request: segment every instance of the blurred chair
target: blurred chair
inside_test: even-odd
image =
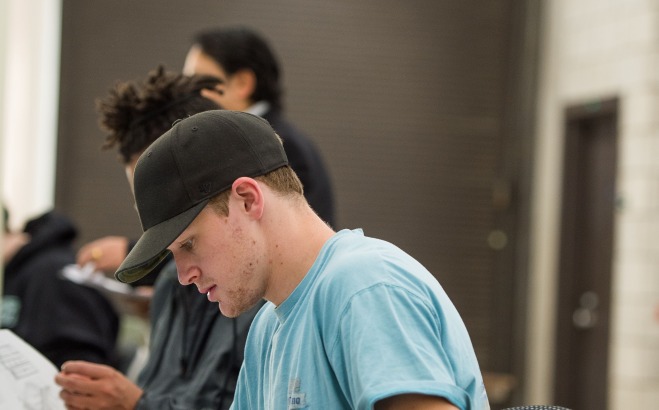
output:
[[[497,372],[485,371],[483,374],[483,379],[490,404],[499,408],[499,407],[510,403],[510,399],[514,390],[517,386],[517,378],[511,374]]]

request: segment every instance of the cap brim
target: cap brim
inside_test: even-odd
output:
[[[174,217],[169,219],[146,230],[118,269],[115,274],[115,278],[120,281],[126,283],[130,283],[138,280],[147,275],[152,270],[168,255],[169,251],[167,248],[190,224],[197,216],[210,200],[206,199],[187,210]]]

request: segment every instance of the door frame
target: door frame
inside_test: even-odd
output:
[[[562,190],[561,221],[556,327],[556,364],[554,378],[554,395],[556,403],[567,407],[588,410],[584,405],[596,403],[597,409],[605,409],[607,405],[608,379],[608,352],[610,348],[610,328],[612,260],[614,232],[619,104],[617,97],[588,104],[567,107],[565,111],[564,155]],[[599,167],[594,174],[586,159],[592,159],[591,155],[598,155],[597,159],[605,158],[610,162],[609,167]],[[585,200],[594,192],[606,195],[606,201]],[[598,274],[590,274],[580,268],[598,266]],[[592,225],[584,220],[599,222],[596,227],[602,230],[593,236]],[[608,253],[609,258],[593,258],[592,249],[598,250],[597,255]],[[583,308],[592,302],[594,307],[590,309]],[[585,383],[581,373],[589,375]]]

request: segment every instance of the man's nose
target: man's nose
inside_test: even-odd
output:
[[[179,282],[183,285],[189,285],[194,283],[199,276],[199,271],[197,268],[178,263],[176,263],[178,274],[178,278]]]

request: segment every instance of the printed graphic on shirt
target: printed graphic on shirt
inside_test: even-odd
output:
[[[300,409],[307,408],[306,393],[300,392],[300,386],[301,382],[299,378],[293,378],[289,380],[288,391],[288,403],[287,410]]]

